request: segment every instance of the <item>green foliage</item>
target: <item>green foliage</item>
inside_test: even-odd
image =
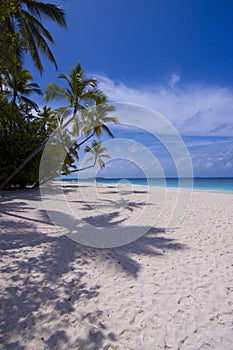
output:
[[[23,103],[37,110],[38,108],[37,104],[27,97],[34,94],[42,95],[42,92],[37,83],[31,82],[33,79],[32,74],[27,70],[20,68],[14,68],[2,75],[2,80],[4,84],[5,88],[3,89],[3,93],[10,98],[12,103],[16,105],[16,102]]]
[[[57,69],[57,64],[49,45],[54,43],[53,37],[43,24],[47,20],[54,22],[62,27],[66,27],[65,15],[62,9],[57,5],[37,0],[0,0],[0,45],[1,49],[0,64],[0,164],[1,168],[0,179],[0,188],[16,186],[23,187],[38,181],[40,159],[43,148],[52,134],[52,141],[48,147],[50,154],[54,155],[51,160],[47,159],[48,163],[45,169],[44,180],[58,175],[61,170],[65,175],[73,171],[78,171],[79,153],[80,147],[96,135],[99,139],[104,131],[111,137],[114,136],[106,124],[118,122],[117,118],[106,115],[115,108],[106,104],[106,96],[98,88],[96,80],[85,78],[84,71],[79,62],[71,70],[69,75],[61,74],[57,77],[65,83],[63,87],[55,83],[49,84],[46,94],[46,101],[54,99],[58,101],[65,101],[65,106],[53,110],[45,105],[41,111],[31,97],[35,94],[43,95],[40,87],[34,82],[31,74],[27,69],[23,69],[23,60],[26,53],[30,54],[35,65],[42,75],[43,69],[40,54],[48,58]],[[98,160],[100,167],[104,167],[104,163],[101,158],[108,156],[103,154],[100,143],[95,143],[89,151],[93,155],[94,166]],[[64,127],[71,115],[73,119],[72,129]]]
[[[6,71],[12,69],[12,67],[16,67],[21,64],[20,60],[21,56],[21,47],[24,45],[17,30],[9,27],[10,19],[14,17],[16,12],[16,2],[11,0],[1,0],[0,3],[0,45],[1,49],[0,62],[0,71],[1,73]]]
[[[0,162],[1,166],[0,179],[0,183],[4,181],[7,176],[13,172],[26,157],[46,138],[47,133],[44,129],[40,119],[33,115],[30,109],[26,105],[17,106],[12,103],[8,103],[6,100],[2,99],[0,101]],[[10,187],[14,186],[23,188],[27,185],[31,185],[38,181],[39,167],[41,154],[39,152],[7,186]]]
[[[96,140],[93,140],[91,146],[92,147],[88,146],[85,147],[85,151],[86,153],[90,153],[93,156],[89,158],[85,161],[88,163],[92,161],[93,162],[93,166],[95,166],[96,162],[98,161],[99,166],[102,170],[105,166],[105,163],[102,158],[109,159],[110,159],[110,157],[109,155],[105,153],[103,153],[107,151],[107,148],[103,147],[101,141],[97,142]]]
[[[48,84],[46,92],[46,101],[54,100],[63,102],[66,105],[59,110],[66,113],[66,117],[72,115],[72,129],[68,135],[60,135],[63,140],[69,141],[70,146],[68,147],[63,144],[67,152],[63,169],[63,174],[69,174],[70,172],[81,171],[78,167],[79,156],[78,152],[80,147],[95,136],[100,138],[105,131],[110,137],[114,137],[107,124],[112,123],[118,124],[118,118],[109,115],[108,113],[114,111],[114,106],[108,105],[106,102],[106,97],[102,91],[98,89],[97,81],[94,79],[86,78],[83,70],[79,61],[76,66],[72,68],[69,75],[61,74],[57,77],[64,83],[64,86],[54,83]],[[61,130],[62,129],[67,118],[64,117],[60,119]],[[104,167],[104,163],[100,160],[99,163],[100,167]],[[93,163],[97,163],[95,159]]]
[[[95,79],[86,79],[84,75],[84,71],[81,65],[79,61],[76,66],[71,68],[71,71],[69,75],[61,74],[57,78],[62,79],[66,86],[64,87],[56,83],[52,83],[48,84],[45,97],[47,103],[51,100],[64,101],[66,107],[69,107],[72,111],[74,116],[78,110],[82,110],[86,108],[88,104],[92,104],[96,102],[97,98],[98,100],[102,94],[97,88],[97,84]]]
[[[2,74],[2,84],[0,94],[0,162],[1,166],[0,183],[0,188],[22,187],[38,183],[39,175],[40,159],[44,148],[51,135],[50,142],[46,149],[44,161],[45,165],[39,178],[43,182],[62,174],[68,175],[73,172],[83,170],[79,168],[79,149],[96,135],[99,139],[104,131],[111,137],[114,137],[107,124],[119,122],[116,118],[107,113],[114,111],[114,107],[106,104],[106,96],[97,87],[95,79],[87,79],[79,62],[76,67],[72,68],[70,77],[63,74],[58,77],[64,80],[67,85],[63,87],[55,84],[49,85],[46,95],[47,99],[60,99],[66,101],[66,105],[53,110],[45,105],[42,110],[38,110],[38,105],[27,96],[41,93],[39,86],[32,81],[32,76],[30,72],[21,68],[13,69]],[[110,157],[104,153],[106,149],[101,146],[101,142],[93,141],[91,147],[84,149],[92,155],[92,164],[86,167],[93,167],[97,162],[102,169],[105,165],[103,158]],[[73,124],[66,127],[68,119],[72,119]]]
[[[1,0],[0,5],[0,38],[1,50],[0,71],[1,73],[7,69],[9,69],[20,62],[22,63],[23,54],[29,52],[34,63],[42,75],[43,68],[40,56],[40,52],[57,67],[57,64],[49,45],[55,43],[51,34],[42,23],[42,21],[48,20],[57,24],[62,27],[66,27],[65,15],[62,9],[57,5],[34,0]]]

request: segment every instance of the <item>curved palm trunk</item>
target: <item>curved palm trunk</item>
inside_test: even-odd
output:
[[[48,140],[47,138],[45,142],[44,142],[33,151],[18,167],[18,168],[15,169],[8,177],[0,186],[0,190],[3,190],[12,179],[28,164],[30,160],[40,152],[45,146]]]
[[[41,185],[42,185],[47,182],[51,180],[53,180],[54,176],[47,178],[43,180],[42,181],[42,182],[37,181],[34,185],[33,187],[34,188],[32,189],[37,188]],[[96,165],[96,163],[97,159],[95,159],[94,163],[92,165],[82,168],[73,170],[69,172],[69,174],[71,173],[78,172],[92,168]],[[68,175],[64,173],[63,173],[62,175]]]
[[[68,173],[71,173],[77,172],[81,171],[95,167],[97,159],[98,158],[95,158],[94,163],[92,165],[82,168],[73,170]],[[63,175],[65,175],[64,173]]]
[[[52,141],[60,131],[59,129],[58,129],[40,145],[22,162],[8,177],[1,185],[0,183],[0,190],[3,190],[10,181],[27,165],[31,159],[39,153],[45,146],[49,139]],[[65,128],[72,120],[74,117],[73,115],[64,125],[63,127]]]
[[[49,139],[51,140],[53,140],[60,130],[56,130],[51,136],[50,139],[49,137],[30,154],[15,170],[11,173],[8,177],[0,186],[0,190],[3,190],[12,179],[28,164],[30,160],[40,152],[45,146]],[[73,115],[67,122],[64,126],[65,127],[69,124],[73,117]]]
[[[71,150],[68,154],[69,156],[72,152],[72,151],[76,150],[78,148],[86,142],[92,137],[94,136],[95,132],[93,131],[88,137],[79,143],[74,146],[76,147],[71,148]]]
[[[60,131],[61,130],[56,130],[55,132],[40,145],[23,161],[8,177],[1,185],[0,183],[0,191],[4,189],[11,180],[28,164],[31,159],[32,159],[45,147],[48,140],[52,141],[57,135]],[[75,149],[79,147],[90,139],[94,134],[94,130],[87,138],[78,144],[77,145],[75,148]],[[73,118],[73,115],[65,124],[63,127],[64,128],[70,123]],[[89,167],[93,167],[95,164],[93,166],[89,166]],[[79,171],[81,170],[76,170]]]

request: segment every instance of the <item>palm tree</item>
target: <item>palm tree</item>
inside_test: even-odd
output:
[[[103,152],[106,152],[108,148],[102,147],[102,143],[101,141],[97,142],[96,140],[93,140],[91,146],[86,146],[85,148],[85,152],[91,154],[91,158],[90,156],[86,161],[86,164],[92,162],[92,164],[88,166],[70,171],[69,174],[72,173],[82,171],[91,168],[95,167],[95,166],[97,162],[99,166],[102,170],[105,166],[105,163],[102,158],[106,158],[108,159],[112,158],[107,154]],[[65,172],[64,175],[66,175]]]
[[[93,160],[93,167],[95,166],[97,161],[101,169],[105,167],[105,164],[102,158],[106,158],[110,159],[111,157],[107,154],[103,153],[107,151],[107,148],[103,147],[101,141],[98,142],[94,140],[92,143],[92,147],[88,146],[85,147],[85,152],[87,153],[91,153],[92,157],[88,158],[86,161],[86,163],[91,162],[89,161]]]
[[[97,84],[95,79],[84,79],[84,71],[79,61],[76,66],[71,68],[71,71],[69,76],[61,74],[57,77],[66,81],[67,87],[62,87],[56,83],[52,83],[48,84],[45,99],[46,97],[46,102],[53,100],[61,101],[62,100],[66,101],[66,107],[72,109],[73,115],[75,115],[78,110],[82,110],[86,108],[87,104],[96,101],[102,93],[97,88]]]
[[[113,134],[107,125],[107,124],[111,123],[118,124],[119,122],[117,118],[113,116],[109,116],[108,113],[114,111],[115,107],[106,103],[106,96],[102,95],[97,101],[97,104],[87,109],[82,110],[80,114],[73,119],[73,134],[76,135],[81,134],[82,138],[81,140],[74,143],[73,147],[79,147],[86,142],[95,135],[100,138],[105,131],[111,138],[115,138]]]
[[[72,111],[73,133],[76,137],[82,135],[85,137],[80,141],[75,141],[69,153],[73,152],[92,137],[96,134],[99,138],[104,130],[110,137],[114,137],[112,133],[106,124],[111,122],[116,124],[118,121],[117,117],[107,116],[107,113],[114,110],[114,107],[106,104],[106,97],[101,90],[98,89],[96,79],[86,79],[84,76],[84,71],[79,61],[76,66],[71,69],[70,75],[60,74],[57,78],[65,80],[67,87],[63,87],[55,83],[52,83],[48,85],[45,97],[47,103],[51,100],[66,101],[66,105],[65,108]],[[79,114],[76,112],[81,111]]]
[[[68,120],[62,119],[62,123],[63,131],[73,120],[74,126],[78,132],[73,133],[72,137],[77,139],[69,149],[67,156],[70,162],[72,157],[78,160],[78,154],[77,150],[95,134],[100,137],[103,131],[106,131],[111,138],[113,135],[105,123],[111,122],[118,123],[118,118],[107,116],[107,113],[114,110],[114,107],[106,105],[106,97],[102,91],[98,90],[96,80],[94,79],[85,79],[83,70],[79,62],[76,67],[72,68],[70,76],[63,75],[59,75],[59,78],[65,80],[68,85],[66,88],[62,87],[55,83],[49,84],[46,93],[46,100],[47,102],[53,99],[66,101],[66,106],[63,107],[63,111],[64,115],[72,115]],[[61,135],[59,128],[53,132],[50,137],[46,138],[37,149],[34,150],[24,161],[0,186],[0,190],[4,188],[9,181],[22,170],[29,161],[44,148],[48,140],[51,142]],[[77,140],[78,136],[81,136],[81,139]]]
[[[11,0],[9,4],[13,9],[9,15],[5,17],[5,20],[1,22],[0,27],[2,33],[7,37],[7,33],[13,35],[17,32],[19,34],[18,38],[22,44],[19,49],[18,56],[20,57],[24,51],[29,52],[35,65],[42,75],[43,68],[39,52],[46,56],[55,66],[57,70],[57,64],[48,43],[54,44],[53,38],[50,32],[46,29],[42,23],[45,20],[49,20],[56,23],[60,26],[66,28],[65,13],[59,6],[53,4],[35,0]]]
[[[42,125],[42,129],[47,131],[50,135],[57,127],[57,115],[56,111],[52,110],[51,107],[45,106],[43,106],[41,110],[38,113],[38,118],[40,118],[40,121]]]
[[[34,79],[29,70],[21,69],[13,69],[10,74],[8,71],[4,76],[4,82],[6,87],[3,92],[9,97],[11,97],[11,101],[15,106],[17,102],[20,103],[24,103],[38,111],[38,107],[36,103],[27,97],[35,93],[42,96],[42,92],[38,84],[29,81]]]

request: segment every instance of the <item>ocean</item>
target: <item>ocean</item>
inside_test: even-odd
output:
[[[140,185],[145,186],[149,185],[152,186],[172,188],[192,188],[195,190],[205,190],[218,191],[233,192],[233,178],[199,178],[189,179],[181,178],[183,179],[173,178],[168,178],[164,179],[152,178],[148,179],[144,178],[128,178],[124,179],[118,178],[107,178],[85,179],[81,179],[77,180],[77,178],[70,178],[68,177],[61,180],[67,182],[92,182],[96,181],[96,182],[104,184],[129,183],[136,185]]]

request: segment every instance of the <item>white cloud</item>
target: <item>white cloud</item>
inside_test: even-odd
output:
[[[96,76],[100,83],[100,87],[112,101],[140,105],[158,112],[167,119],[169,123],[175,126],[181,135],[191,135],[184,138],[186,146],[188,147],[195,175],[200,176],[233,176],[233,90],[216,86],[190,85],[183,87],[179,84],[175,86],[178,81],[178,77],[170,80],[170,86],[131,87],[122,82],[116,82],[103,75]],[[104,144],[112,158],[106,165],[106,169],[101,173],[117,177],[126,176],[133,177],[139,168],[149,177],[158,176],[162,177],[163,171],[169,176],[176,176],[172,162],[178,167],[181,174],[187,176],[184,172],[187,167],[187,163],[182,147],[177,147],[177,139],[179,142],[179,134],[167,134],[167,125],[152,113],[136,107],[128,106],[128,108],[119,107],[120,122],[128,123],[120,126],[127,138],[127,132],[131,133],[135,131],[131,124],[149,131],[153,134],[154,130],[161,132],[161,143],[154,142],[150,137],[146,138],[143,131],[137,130],[138,142],[145,141],[146,150],[135,142],[130,142],[123,139],[105,141]],[[94,177],[99,172],[98,168],[87,171],[84,176]],[[169,148],[170,156],[163,149],[168,144]],[[166,137],[162,137],[164,129]]]
[[[229,169],[233,168],[233,161],[229,161],[224,167],[225,169]]]
[[[180,81],[180,76],[175,74],[174,73],[169,81],[169,86],[172,90],[176,84]]]
[[[122,82],[116,82],[103,75],[96,75],[101,88],[110,100],[116,102],[131,103],[138,104],[157,111],[173,124],[182,135],[192,135],[233,136],[233,90],[226,88],[214,86],[193,85],[191,84],[185,87],[173,89],[164,86],[132,87],[128,86]],[[179,75],[173,75],[170,82],[170,87],[174,86],[179,80]]]
[[[190,153],[195,174],[201,175],[205,174],[219,176],[231,176],[233,175],[232,171],[233,167],[233,152],[232,141],[227,142],[218,143],[213,143],[210,145],[204,146],[198,150],[193,149]]]

